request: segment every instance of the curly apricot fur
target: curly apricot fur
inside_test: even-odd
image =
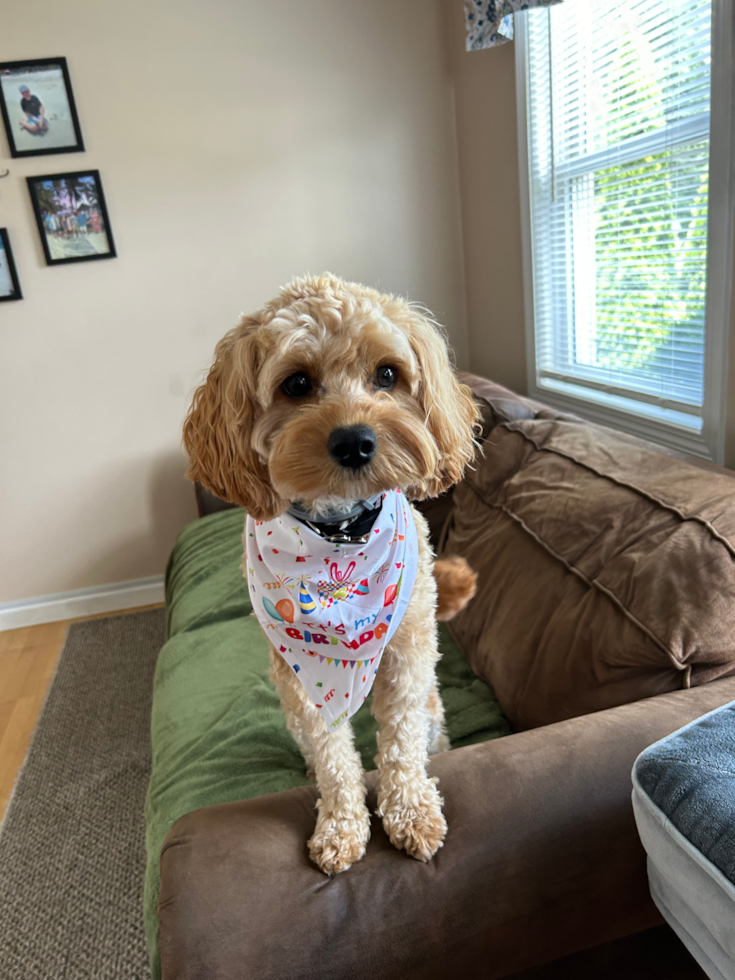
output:
[[[315,516],[329,507],[399,486],[412,500],[435,496],[460,480],[475,451],[478,411],[469,389],[456,380],[443,331],[421,307],[327,274],[294,280],[258,312],[246,317],[217,344],[214,362],[205,383],[196,391],[184,427],[184,443],[190,458],[189,475],[221,498],[243,506],[258,520],[271,520],[297,499]],[[380,724],[376,762],[379,770],[378,811],[392,843],[425,862],[441,847],[447,830],[436,781],[427,775],[428,754],[449,748],[435,673],[437,659],[437,581],[440,589],[440,616],[447,619],[468,601],[474,589],[474,574],[459,558],[434,564],[425,519],[414,509],[419,546],[416,583],[408,608],[385,652],[374,685],[373,711]],[[271,672],[290,730],[319,786],[318,817],[309,848],[313,861],[328,875],[343,871],[364,855],[370,828],[362,770],[349,722],[330,734],[321,716],[275,648],[271,648]],[[330,456],[326,441],[335,427],[369,424],[377,435],[377,454],[359,470],[344,469]],[[280,387],[295,372],[307,372],[313,390],[304,398],[289,398]],[[394,366],[398,380],[393,390],[381,390],[374,382],[377,367]]]

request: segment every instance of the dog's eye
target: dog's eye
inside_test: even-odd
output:
[[[310,377],[304,372],[298,372],[285,379],[281,386],[281,390],[290,398],[301,398],[306,396],[312,392],[312,383]]]
[[[375,371],[374,381],[375,387],[384,390],[389,390],[395,387],[398,379],[398,373],[396,369],[390,366],[381,366]]]

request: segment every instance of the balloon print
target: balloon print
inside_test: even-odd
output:
[[[289,623],[293,623],[294,619],[294,605],[290,598],[284,598],[275,604],[275,608],[283,620]]]
[[[279,622],[284,622],[284,618],[281,616],[276,607],[271,600],[263,596],[262,601],[264,607],[269,616]]]

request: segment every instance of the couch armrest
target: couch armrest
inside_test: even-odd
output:
[[[328,879],[309,862],[305,844],[314,827],[316,788],[310,787],[196,811],[176,821],[162,849],[159,917],[164,980],[255,978],[259,980],[340,980],[348,976],[389,980],[494,979],[544,961],[644,929],[661,921],[648,893],[645,856],[636,831],[630,800],[632,762],[647,745],[735,696],[735,677],[694,689],[672,693],[446,753],[432,759],[432,772],[439,776],[449,825],[448,841],[430,864],[419,864],[394,849],[375,820],[366,858],[340,876]],[[368,775],[373,807],[375,774]]]

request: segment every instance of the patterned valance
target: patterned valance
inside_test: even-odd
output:
[[[563,0],[464,0],[465,20],[467,32],[466,51],[480,50],[505,43],[513,38],[513,13],[540,6],[550,6]]]

